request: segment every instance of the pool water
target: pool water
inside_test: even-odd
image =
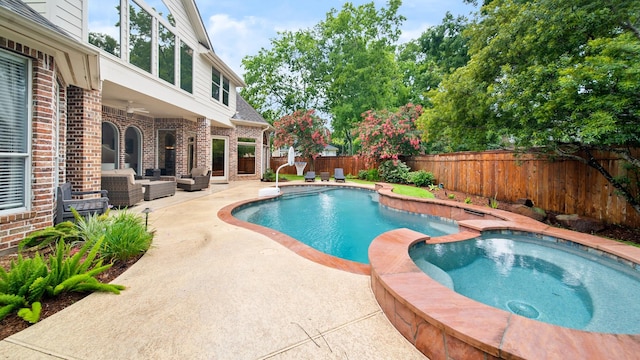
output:
[[[458,232],[458,226],[454,221],[423,215],[394,210],[380,205],[377,201],[378,194],[374,191],[354,188],[305,186],[303,187],[282,187],[283,195],[275,200],[264,201],[244,206],[233,212],[233,216],[241,220],[271,228],[288,235],[324,253],[360,263],[369,264],[368,247],[375,237],[385,232],[399,228],[408,228],[432,236],[439,236]]]
[[[549,241],[542,241],[526,236],[489,234],[477,239],[444,244],[416,244],[410,250],[410,256],[423,271],[435,280],[461,294],[491,306],[523,316],[556,325],[588,331],[625,334],[635,334],[640,332],[640,274],[628,266],[621,265],[610,259]]]

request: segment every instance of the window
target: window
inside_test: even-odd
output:
[[[255,174],[255,158],[256,140],[252,138],[238,138],[238,174]]]
[[[220,101],[221,77],[221,73],[214,68],[212,68],[212,98],[218,101]]]
[[[88,42],[107,52],[119,57],[135,66],[148,72],[156,74],[160,78],[174,85],[178,85],[178,75],[180,88],[190,93],[193,93],[193,50],[181,40],[178,46],[175,26],[176,22],[163,0],[145,0],[141,5],[133,0],[127,0],[129,12],[120,12],[120,0],[89,0]],[[128,35],[128,45],[121,45],[121,37],[125,42]]]
[[[223,87],[222,100],[223,104],[228,106],[229,104],[229,83],[228,79],[224,78],[223,81]]]
[[[151,15],[134,2],[131,0],[129,7],[129,59],[130,63],[148,72],[151,72],[151,48],[152,26],[152,19]]]
[[[102,122],[102,129],[101,166],[102,170],[109,170],[116,169],[119,164],[119,145],[118,141],[119,137],[119,133],[117,127],[113,124],[109,122]]]
[[[175,36],[171,31],[161,24],[158,24],[158,74],[161,79],[173,84],[175,83]]]
[[[229,80],[222,75],[216,68],[212,68],[212,98],[218,101],[220,101],[225,105],[229,106],[229,91],[230,85]]]
[[[98,47],[103,50],[116,56],[120,56],[120,0],[92,0],[88,2],[89,6],[89,21],[88,25],[89,29],[88,42]]]
[[[173,26],[175,26],[175,20],[171,13],[165,4],[164,1],[160,0],[145,0],[146,3],[162,18],[166,20]]]
[[[31,65],[30,60],[0,51],[0,110],[0,162],[0,214],[28,210],[30,206],[30,164],[31,160],[30,147],[30,138],[31,130],[30,126],[31,78]]]
[[[193,50],[187,45],[183,42],[181,42],[180,55],[180,87],[187,92],[192,93],[193,63]]]

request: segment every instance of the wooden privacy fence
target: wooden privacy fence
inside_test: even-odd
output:
[[[444,188],[487,197],[496,197],[500,201],[512,202],[524,198],[532,200],[536,206],[548,211],[566,214],[578,214],[598,219],[609,224],[621,224],[635,227],[640,226],[640,217],[636,212],[595,169],[574,160],[562,160],[550,161],[537,158],[533,155],[518,155],[509,151],[488,151],[484,152],[467,152],[417,156],[404,159],[412,171],[421,170],[432,172],[439,183],[443,184]],[[315,172],[328,171],[333,175],[334,168],[339,167],[343,168],[345,174],[357,175],[358,171],[365,169],[364,160],[356,156],[342,156],[338,157],[322,157],[315,160]],[[597,157],[601,163],[614,177],[624,173],[623,161],[606,154]],[[275,170],[280,165],[286,163],[286,158],[272,158],[271,167]],[[285,167],[280,171],[284,174],[295,174],[295,167]],[[308,164],[304,172],[309,170]]]
[[[336,157],[320,157],[314,160],[314,167],[316,174],[323,172],[329,172],[333,176],[335,168],[343,168],[345,176],[349,174],[357,176],[359,170],[365,169],[364,159],[357,156],[338,156]],[[270,166],[274,171],[281,165],[287,162],[287,157],[271,157]],[[279,171],[282,174],[296,174],[296,167],[285,167]],[[305,173],[311,169],[307,159],[300,158],[296,158],[296,162],[308,162],[304,170]]]

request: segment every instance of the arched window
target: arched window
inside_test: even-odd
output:
[[[131,126],[126,129],[125,134],[125,167],[129,167],[134,169],[137,174],[142,174],[142,138],[140,130],[135,127]]]
[[[118,145],[119,133],[117,129],[114,124],[107,122],[102,122],[102,170],[107,170],[114,169],[118,168],[118,159],[119,149]]]

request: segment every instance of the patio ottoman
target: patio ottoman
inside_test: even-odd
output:
[[[150,181],[141,184],[145,189],[144,196],[144,200],[148,201],[163,197],[170,196],[174,196],[176,189],[176,181]]]

